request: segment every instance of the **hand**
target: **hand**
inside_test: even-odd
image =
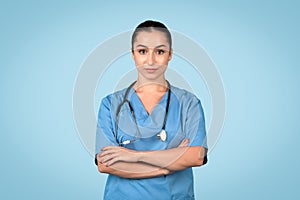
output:
[[[109,166],[119,161],[128,162],[138,162],[138,160],[137,151],[128,149],[123,147],[115,146],[108,146],[101,149],[104,152],[97,154],[97,159],[102,163],[107,166]]]

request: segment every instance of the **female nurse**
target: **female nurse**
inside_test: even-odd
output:
[[[165,78],[165,72],[169,62],[172,58],[172,41],[170,32],[163,23],[148,20],[138,25],[132,36],[132,57],[135,63],[138,75],[137,80],[127,88],[113,93],[103,98],[99,109],[96,139],[96,161],[99,172],[109,174],[104,193],[104,199],[109,200],[125,199],[132,200],[152,200],[195,199],[192,167],[204,165],[207,161],[206,156],[207,151],[205,121],[202,107],[200,101],[196,96],[189,92],[171,85]]]

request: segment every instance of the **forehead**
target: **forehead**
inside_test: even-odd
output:
[[[143,45],[149,47],[155,47],[160,45],[164,45],[167,47],[169,47],[169,44],[168,39],[165,33],[160,31],[158,31],[154,30],[150,32],[144,31],[139,32],[136,37],[134,41],[134,47],[136,47],[138,45]]]

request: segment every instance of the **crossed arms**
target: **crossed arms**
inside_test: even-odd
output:
[[[188,139],[184,139],[178,147],[170,149],[165,150],[143,151],[137,151],[128,149],[123,147],[115,146],[108,146],[101,149],[103,151],[97,155],[98,172],[111,174],[125,178],[147,178],[165,175],[172,173],[172,172],[196,166],[200,166],[206,163],[206,159],[207,149],[201,146],[195,146],[191,147],[187,145],[190,143]]]

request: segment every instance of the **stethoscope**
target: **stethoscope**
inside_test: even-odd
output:
[[[123,100],[119,105],[116,112],[116,122],[115,126],[116,130],[114,134],[114,138],[117,143],[119,146],[123,146],[134,142],[141,137],[141,133],[138,127],[135,114],[130,102],[127,98],[129,92],[133,86],[136,82],[135,80],[129,87],[128,87],[125,93]],[[136,128],[136,134],[133,140],[126,140],[122,142],[119,142],[117,138],[118,130],[119,118],[119,114],[121,110],[122,106],[126,103],[127,103],[130,109],[131,115],[132,113],[134,123]],[[163,142],[165,142],[167,138],[167,134],[165,130],[165,128],[168,112],[170,101],[171,92],[170,85],[168,81],[166,81],[168,85],[168,95],[167,102],[164,119],[161,131],[157,134],[157,137]]]

